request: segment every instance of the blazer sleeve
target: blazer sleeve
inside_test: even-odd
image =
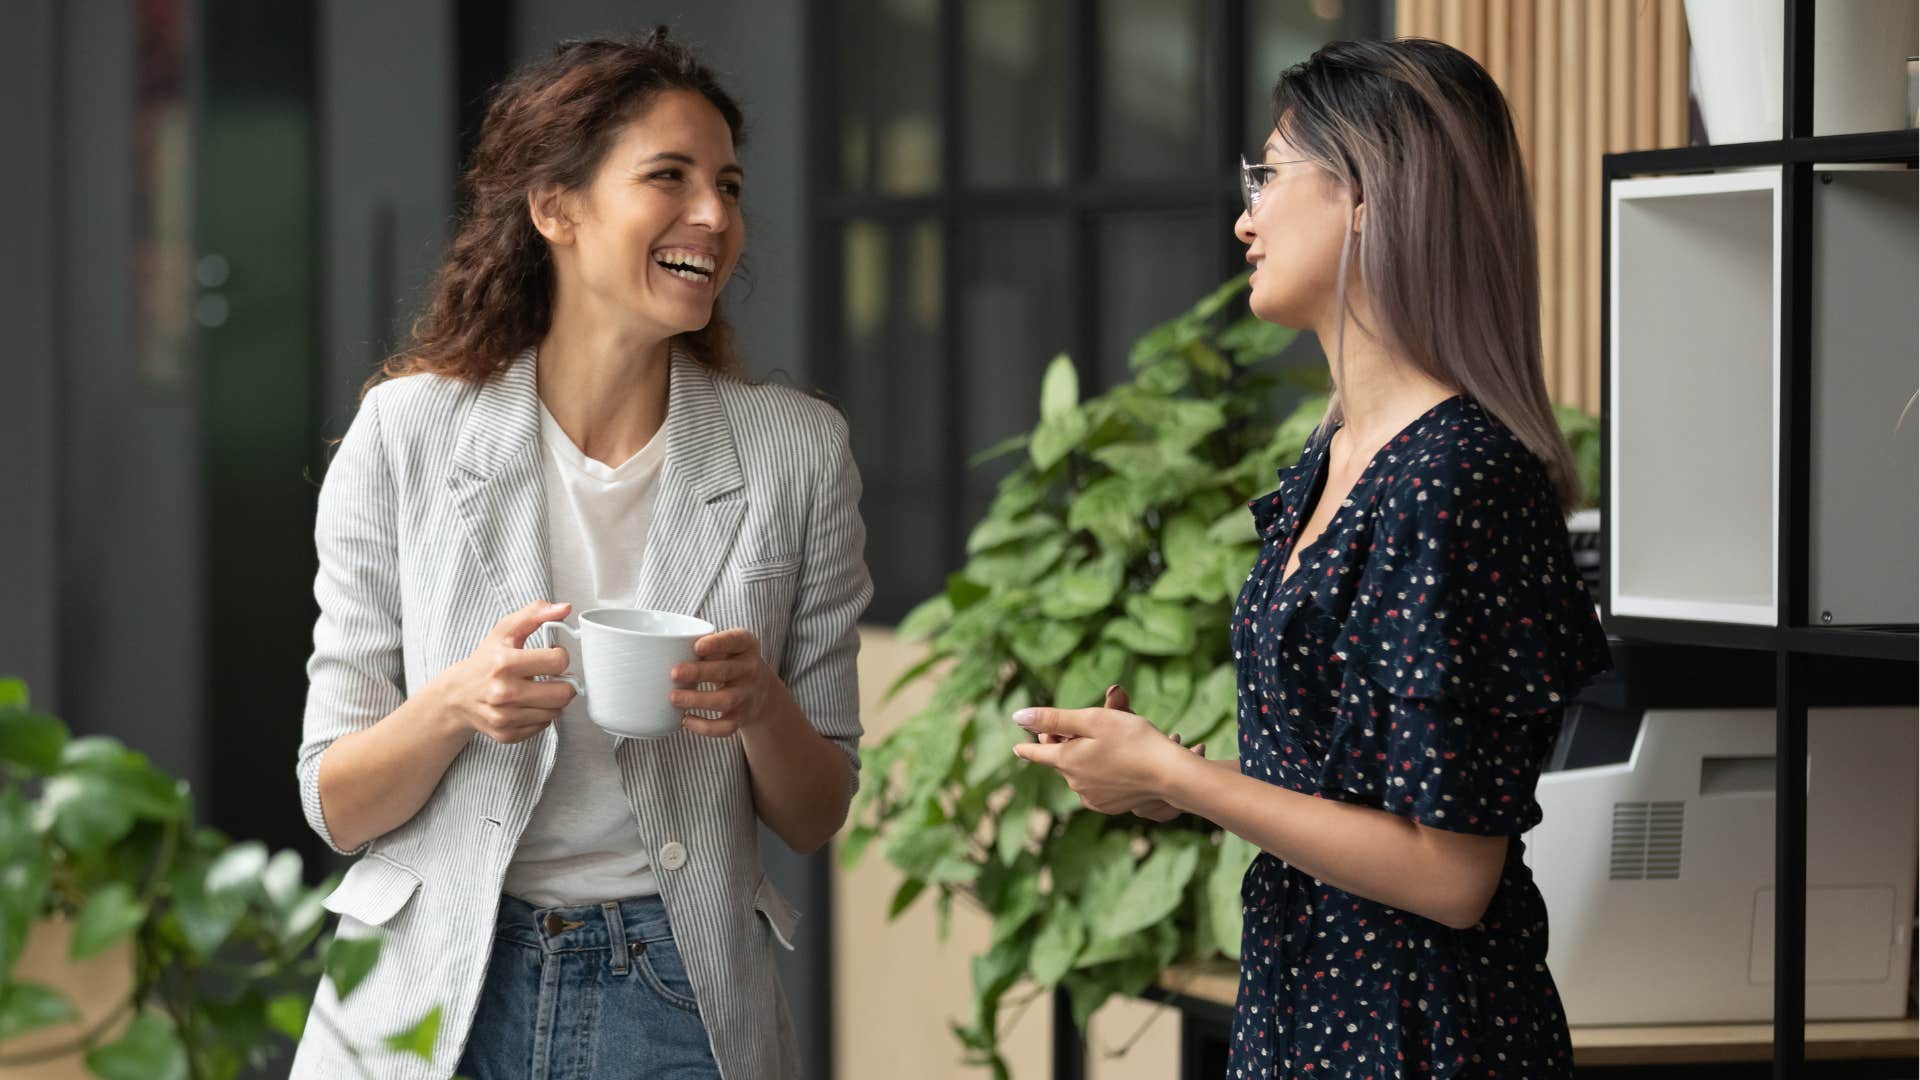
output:
[[[336,845],[327,827],[318,786],[319,766],[328,748],[341,736],[368,728],[398,708],[405,700],[398,555],[396,539],[397,492],[383,446],[377,389],[369,394],[339,447],[324,480],[318,502],[315,538],[318,560],[315,594],[319,609],[312,654],[307,665],[309,685],[296,770],[306,822],[331,849],[342,854],[357,854],[367,846],[349,852]]]
[[[860,645],[857,624],[872,597],[873,587],[864,557],[865,529],[859,508],[862,484],[850,447],[846,422],[837,412],[830,412],[825,468],[815,483],[808,513],[804,552],[781,678],[816,730],[842,748],[850,760],[854,788],[858,786],[860,762],[858,744],[863,731],[859,718],[857,657]]]

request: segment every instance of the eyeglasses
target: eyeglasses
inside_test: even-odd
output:
[[[1309,159],[1294,159],[1285,161],[1251,164],[1242,156],[1240,160],[1240,188],[1244,209],[1250,213],[1257,207],[1266,187],[1279,167],[1299,163],[1307,163]]]

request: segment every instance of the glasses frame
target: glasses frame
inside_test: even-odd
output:
[[[1311,163],[1310,159],[1293,159],[1276,162],[1249,163],[1242,154],[1239,163],[1240,193],[1244,210],[1250,214],[1256,209],[1266,185],[1271,182],[1272,176],[1280,167],[1293,164]]]

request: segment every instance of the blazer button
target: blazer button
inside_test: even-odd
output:
[[[669,871],[676,871],[682,868],[687,860],[687,851],[680,842],[669,842],[662,847],[659,854],[659,863],[662,868]]]

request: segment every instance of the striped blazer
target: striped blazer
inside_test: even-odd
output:
[[[318,616],[297,774],[307,821],[333,849],[316,787],[320,762],[334,739],[374,724],[444,668],[466,657],[504,614],[549,594],[533,352],[481,385],[423,374],[388,381],[368,394],[326,475],[317,510]],[[634,605],[699,615],[721,627],[747,627],[816,729],[843,749],[858,780],[857,623],[873,592],[863,556],[860,486],[843,419],[832,407],[785,387],[749,385],[718,376],[676,351],[671,367],[666,456]],[[483,980],[503,877],[554,761],[557,732],[550,728],[537,738],[506,746],[476,733],[415,817],[369,844],[326,901],[342,937],[383,936],[380,960],[344,1003],[323,980],[292,1069],[295,1080],[328,1080],[356,1074],[355,1050],[374,1076],[445,1080],[462,1052]],[[616,752],[639,843],[650,853],[717,1062],[728,1080],[797,1075],[799,1061],[791,1022],[776,976],[774,945],[792,949],[797,916],[764,875],[745,756],[739,738],[711,739],[682,731],[659,741],[622,740]],[[438,1006],[443,1015],[431,1063],[384,1050],[384,1038]]]

